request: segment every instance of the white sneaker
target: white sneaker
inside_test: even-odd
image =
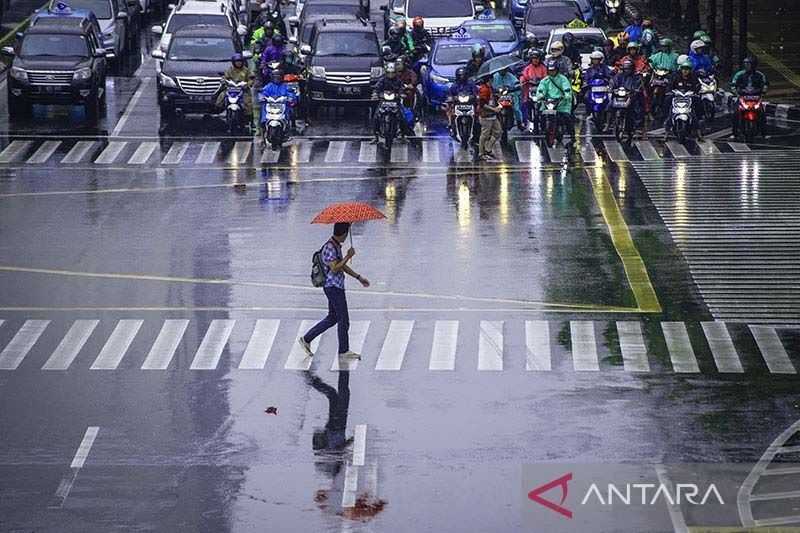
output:
[[[352,358],[352,359],[361,360],[361,355],[351,351],[348,351],[343,353],[339,353],[339,357]]]
[[[304,350],[306,353],[308,357],[313,357],[314,355],[313,351],[312,351],[310,343],[306,342],[303,337],[298,338],[298,342]]]

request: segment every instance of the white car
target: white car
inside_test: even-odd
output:
[[[581,69],[587,68],[590,62],[589,55],[596,49],[602,49],[604,44],[607,39],[606,35],[602,29],[593,27],[586,27],[588,28],[574,29],[559,28],[551,31],[545,50],[549,50],[552,43],[556,41],[562,41],[564,34],[568,32],[573,34],[574,40],[574,46],[577,46],[581,59]]]
[[[166,53],[173,33],[178,29],[188,26],[201,24],[219,26],[227,26],[235,29],[242,39],[247,34],[247,27],[239,22],[236,12],[225,2],[196,0],[191,0],[180,3],[173,8],[165,25],[154,25],[151,30],[155,34],[161,36],[159,47],[162,53]]]
[[[413,19],[418,16],[423,17],[426,28],[434,38],[450,36],[462,23],[474,19],[476,12],[482,11],[482,6],[475,6],[472,0],[392,0],[388,6],[381,7],[385,12],[385,29],[389,30],[390,20],[405,17],[407,28],[411,29]]]

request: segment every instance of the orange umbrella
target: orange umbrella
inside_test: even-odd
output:
[[[312,220],[311,224],[333,224],[341,222],[345,222],[349,223],[373,220],[386,219],[385,215],[377,209],[368,204],[359,202],[347,202],[345,203],[331,204],[322,211]],[[350,232],[351,247],[353,243],[352,232]]]

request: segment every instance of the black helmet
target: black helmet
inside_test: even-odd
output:
[[[625,72],[632,72],[634,68],[634,64],[632,60],[628,59],[625,59],[622,63],[622,70]]]
[[[282,81],[283,79],[283,72],[279,69],[276,68],[271,71],[270,76],[271,81],[278,83]]]
[[[743,65],[746,69],[749,65],[750,66],[754,69],[756,69],[758,65],[758,59],[754,56],[748,56],[744,58],[743,63]]]
[[[571,46],[573,44],[574,40],[574,36],[571,32],[567,32],[562,35],[561,40],[563,44],[567,47]]]
[[[455,75],[456,81],[461,82],[465,82],[467,79],[467,73],[465,68],[461,67],[460,67],[456,70]]]
[[[540,50],[534,49],[528,53],[528,57],[529,61],[535,58],[537,58],[541,61],[543,57],[544,53]]]
[[[400,37],[401,35],[401,31],[398,27],[394,26],[393,26],[389,28],[388,33],[388,38],[392,39],[396,39]]]
[[[280,46],[284,44],[284,40],[282,35],[278,34],[274,34],[276,35],[273,35],[271,40],[273,45],[278,46]]]
[[[244,63],[244,58],[242,54],[240,53],[236,53],[231,56],[231,61],[234,65],[238,62],[239,63]]]
[[[546,69],[549,71],[554,70],[558,70],[558,64],[556,60],[552,59],[548,59],[545,63]]]

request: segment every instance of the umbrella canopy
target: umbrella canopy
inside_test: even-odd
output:
[[[488,60],[482,64],[475,78],[481,78],[490,76],[506,68],[508,68],[514,71],[516,67],[521,67],[525,61],[518,56],[511,54],[496,57]]]
[[[342,222],[352,223],[386,218],[384,214],[369,204],[357,202],[348,202],[344,203],[333,204],[327,207],[316,216],[311,222],[313,224],[332,224]]]

